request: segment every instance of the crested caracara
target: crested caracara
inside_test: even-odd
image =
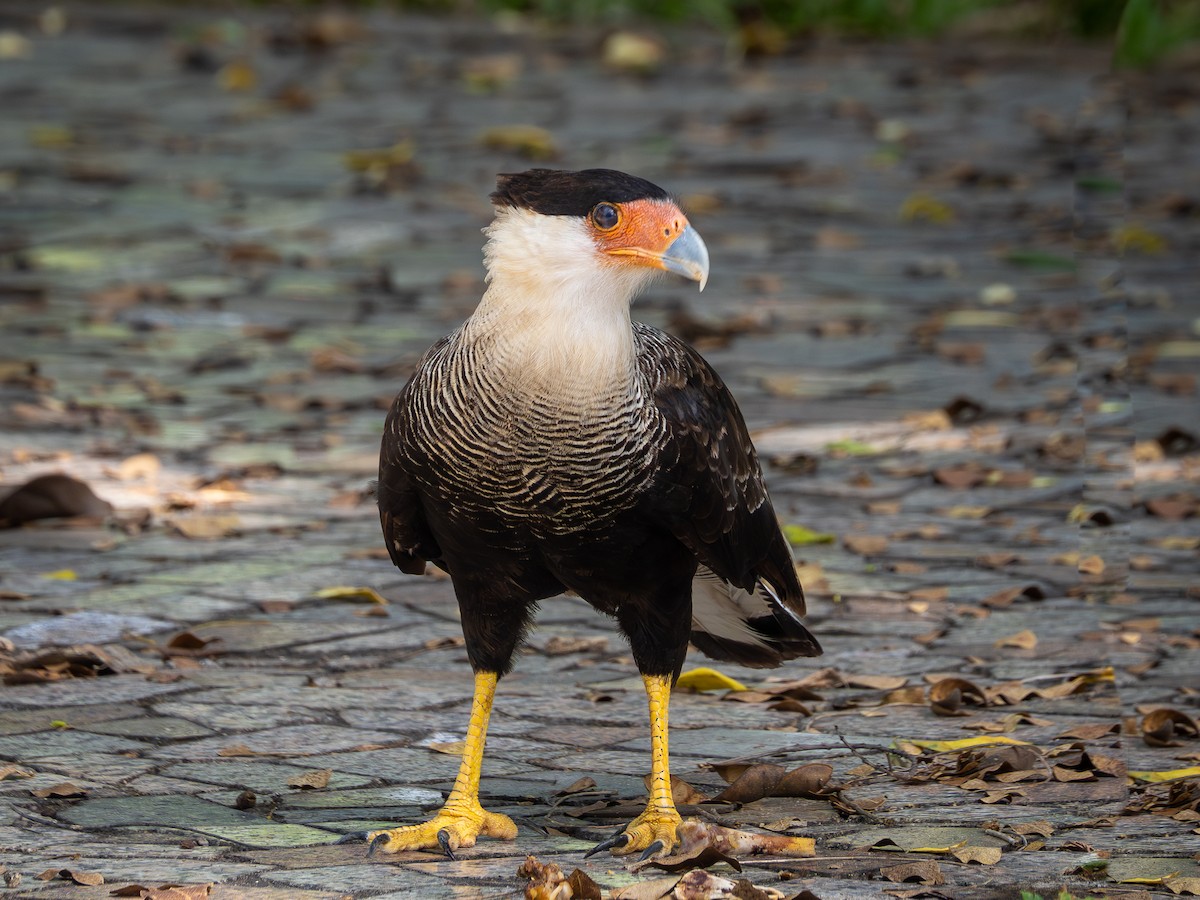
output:
[[[513,839],[517,828],[509,817],[483,810],[477,793],[486,732],[497,680],[509,671],[540,600],[571,590],[614,620],[629,642],[649,698],[653,775],[647,809],[597,849],[648,855],[672,849],[680,819],[672,800],[668,764],[668,698],[691,643],[712,658],[760,668],[822,651],[799,618],[806,608],[789,549],[779,528],[743,417],[726,386],[703,358],[681,340],[630,319],[630,302],[655,275],[667,271],[706,284],[709,266],[706,246],[668,193],[648,181],[612,170],[559,171],[538,169],[498,178],[494,220],[486,230],[487,289],[471,318],[428,350],[387,414],[381,452],[377,501],[386,545],[396,567],[418,575],[430,561],[450,574],[458,601],[468,657],[475,673],[474,699],[461,768],[445,805],[430,821],[366,834],[374,851],[470,847],[480,835]]]

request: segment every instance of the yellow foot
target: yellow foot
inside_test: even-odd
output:
[[[683,819],[673,807],[666,808],[649,807],[626,827],[588,852],[586,857],[607,849],[618,855],[627,855],[641,851],[641,859],[669,853],[678,843],[678,828]]]
[[[387,853],[440,847],[452,860],[454,850],[473,847],[479,835],[512,841],[517,836],[517,826],[508,816],[483,810],[479,805],[457,807],[453,811],[445,808],[429,821],[421,824],[373,832],[365,835],[369,845],[368,856],[378,850]]]

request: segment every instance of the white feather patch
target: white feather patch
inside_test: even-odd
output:
[[[693,628],[715,637],[764,647],[769,645],[762,635],[748,625],[747,619],[770,615],[770,601],[759,595],[753,594],[726,582],[702,565],[697,571],[692,584],[693,614]]]

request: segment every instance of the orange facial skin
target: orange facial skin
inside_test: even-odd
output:
[[[643,200],[620,203],[601,203],[588,215],[587,222],[600,251],[620,261],[677,273],[700,283],[702,289],[708,275],[708,259],[706,247],[677,205],[667,200]],[[611,219],[610,209],[616,212],[616,222],[604,228]]]

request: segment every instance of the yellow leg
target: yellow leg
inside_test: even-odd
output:
[[[668,738],[668,711],[671,683],[670,676],[643,676],[649,704],[652,763],[649,799],[646,809],[620,833],[599,845],[596,850],[611,848],[617,854],[629,854],[641,851],[645,856],[668,852],[678,844],[677,829],[682,820],[673,800],[669,767]]]
[[[471,716],[460,767],[454,786],[443,807],[433,819],[421,824],[374,832],[366,835],[373,853],[376,849],[391,853],[409,850],[440,847],[450,856],[455,849],[474,846],[479,835],[509,840],[516,838],[517,826],[508,816],[485,811],[480,805],[478,794],[481,767],[488,724],[498,677],[495,672],[480,672],[475,675],[474,693]]]

